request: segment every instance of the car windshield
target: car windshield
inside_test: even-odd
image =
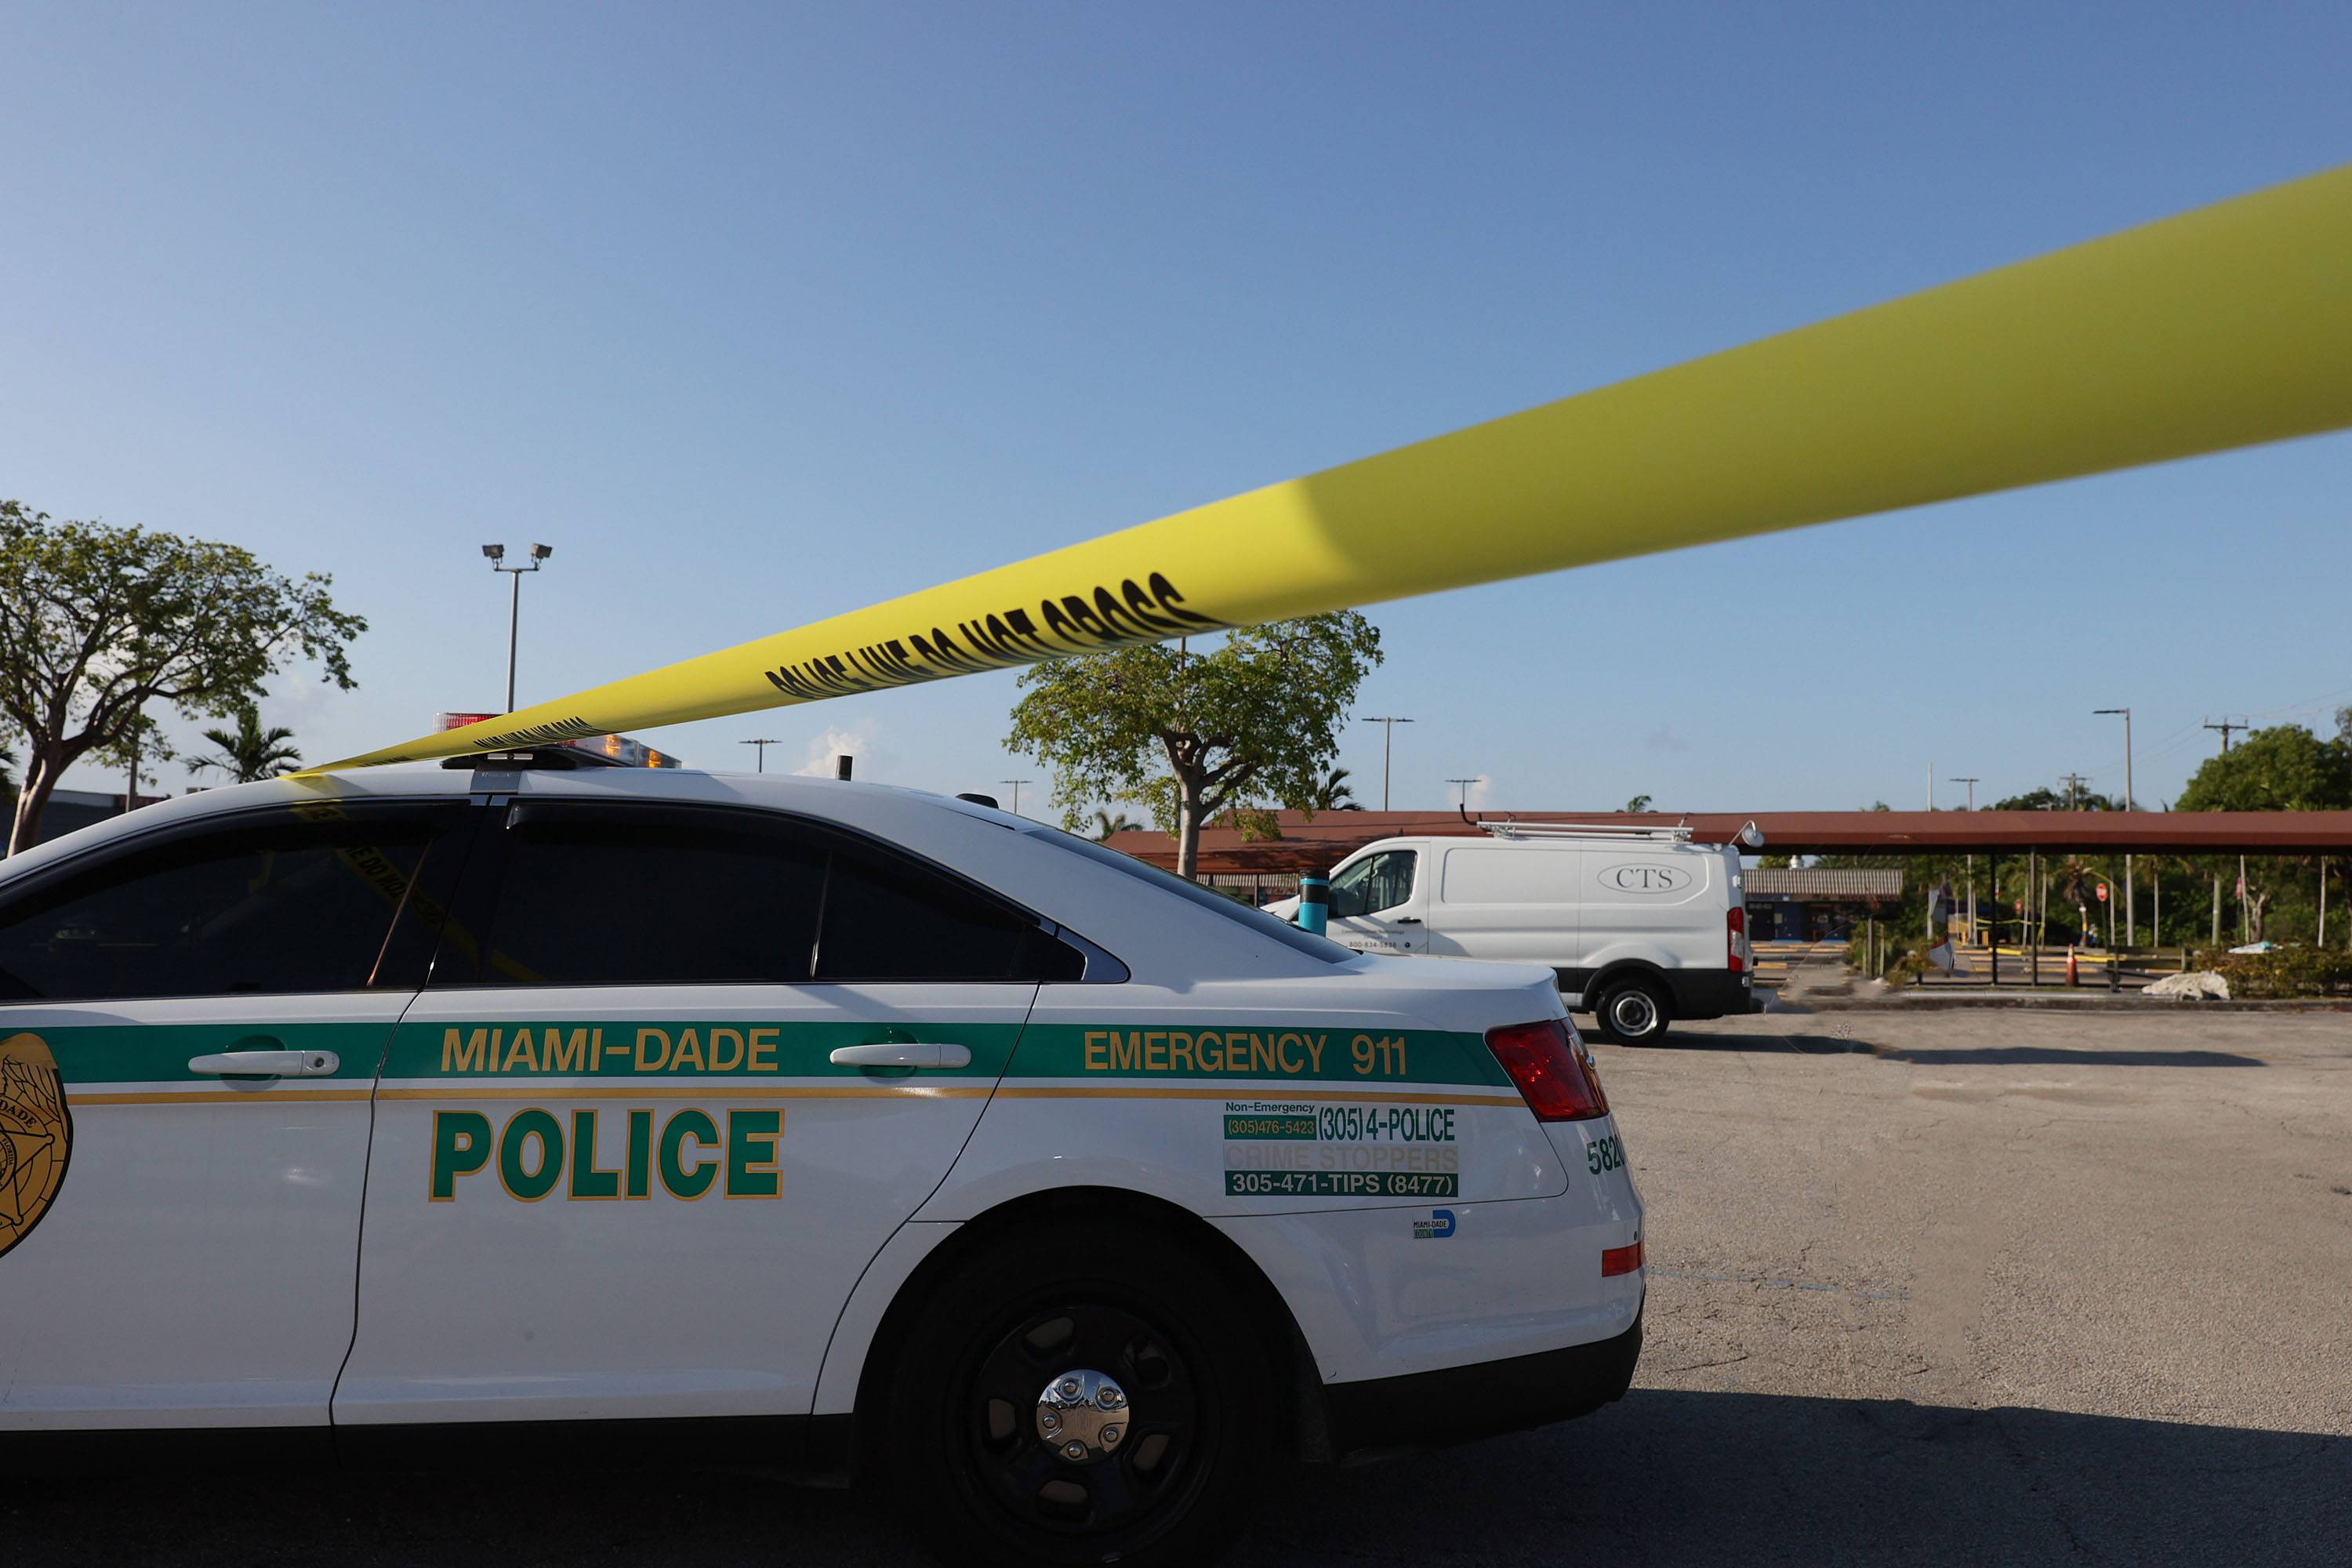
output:
[[[1357,958],[1355,952],[1202,886],[1161,870],[1130,856],[1045,825],[1034,825],[1024,829],[1031,837],[1165,890],[1307,955],[1335,965]]]

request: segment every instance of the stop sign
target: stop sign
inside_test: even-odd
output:
[[[2103,902],[2108,900],[2109,889],[2105,884],[2099,884],[2096,888],[2096,896],[2098,900]]]

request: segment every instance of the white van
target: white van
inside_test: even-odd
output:
[[[1481,822],[1489,837],[1413,837],[1381,839],[1349,855],[1332,872],[1328,935],[1356,951],[1541,963],[1555,970],[1566,1005],[1592,1015],[1602,1036],[1631,1045],[1656,1041],[1673,1020],[1711,1018],[1749,1012],[1752,976],[1744,911],[1739,845],[1697,845],[1685,827],[1635,828]],[[1268,911],[1295,918],[1296,899],[1267,905]],[[1751,825],[1743,838],[1762,843]]]

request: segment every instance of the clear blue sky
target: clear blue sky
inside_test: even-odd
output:
[[[498,706],[507,596],[477,546],[544,539],[557,554],[525,588],[521,699],[537,700],[2351,159],[2352,6],[2311,5],[1900,7],[1273,5],[12,5],[0,15],[0,492],[47,509],[241,542],[282,568],[331,570],[341,599],[370,618],[349,696],[289,677],[264,709],[319,759],[408,737],[441,709]],[[1980,801],[2078,770],[2121,790],[2121,729],[2092,707],[2137,709],[2140,797],[2168,798],[2212,745],[2203,717],[2318,710],[2352,698],[2352,437],[2335,437],[1378,608],[1390,655],[1361,710],[1399,714],[1395,804],[1440,805],[1448,775],[1486,774],[1496,805],[1754,808],[1922,803],[1927,775],[1981,774]],[[693,764],[749,766],[739,737],[775,735],[787,769],[857,735],[868,777],[949,790],[1035,772],[1002,752],[1011,675],[656,731]],[[1377,797],[1380,729],[1360,724],[1342,759]]]

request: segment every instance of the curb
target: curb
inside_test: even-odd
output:
[[[1902,991],[1878,998],[1830,997],[1781,1004],[1763,1014],[1892,1011],[1963,1011],[1970,1009],[2026,1009],[2058,1012],[2140,1012],[2302,1013],[2352,1012],[2352,1001],[2330,999],[2162,1001],[2141,998],[2134,994],[2073,997],[2017,994],[1941,995]]]

